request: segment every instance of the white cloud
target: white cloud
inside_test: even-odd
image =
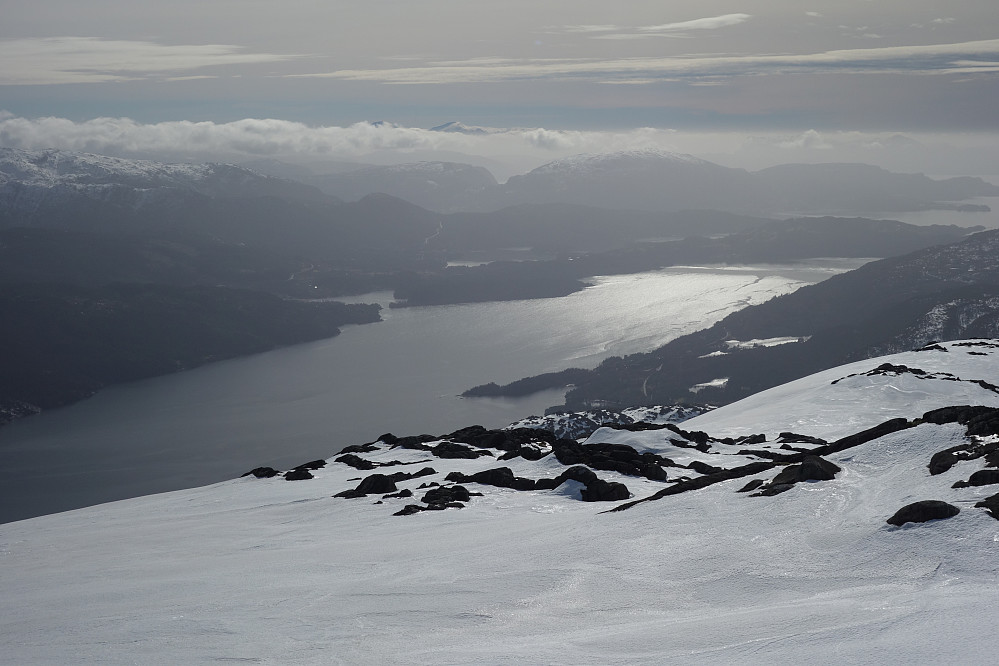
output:
[[[562,26],[561,31],[569,33],[591,33],[608,32],[622,30],[622,27],[610,24],[608,25],[570,25]]]
[[[581,153],[602,153],[622,150],[655,149],[694,154],[723,164],[753,169],[780,163],[850,161],[874,163],[897,171],[939,173],[994,173],[999,134],[900,136],[892,133],[830,132],[807,131],[791,135],[779,132],[756,134],[747,139],[745,132],[680,132],[669,129],[645,127],[621,131],[576,131],[541,128],[487,129],[485,133],[448,132],[380,123],[358,123],[347,126],[314,126],[274,119],[247,119],[226,123],[180,121],[144,124],[125,118],[98,118],[80,123],[63,118],[24,118],[0,110],[0,146],[28,149],[61,149],[177,161],[235,161],[264,156],[290,161],[341,160],[384,163],[398,163],[429,159],[475,162],[478,156],[502,179],[559,158]]]
[[[536,154],[538,164],[557,156],[586,152],[600,152],[651,147],[671,149],[674,134],[671,130],[642,128],[620,132],[550,130],[543,128],[492,129],[482,134],[438,131],[380,123],[362,122],[347,126],[311,126],[295,122],[273,119],[247,119],[226,123],[180,121],[145,124],[126,118],[101,118],[80,122],[55,117],[23,118],[0,111],[0,146],[27,149],[61,149],[126,155],[159,153],[182,154],[207,160],[222,155],[229,159],[250,156],[357,158],[376,151],[398,151],[403,162],[407,153],[434,151],[487,156]]]
[[[783,140],[777,143],[779,148],[786,149],[832,150],[833,145],[823,138],[823,137],[818,131],[811,129],[794,138]]]
[[[404,68],[347,70],[324,73],[296,75],[303,77],[327,77],[349,80],[401,84],[431,84],[489,82],[558,78],[602,81],[608,78],[656,80],[665,77],[723,77],[793,73],[849,72],[854,73],[888,72],[912,74],[947,73],[955,61],[999,56],[999,39],[961,43],[837,50],[804,54],[732,56],[694,56],[686,57],[567,60],[528,60],[492,65],[471,61],[450,63],[445,66],[430,65]]]
[[[110,82],[188,71],[211,66],[253,64],[291,59],[299,56],[262,53],[245,53],[241,47],[221,44],[186,45],[165,45],[147,41],[113,40],[69,36],[63,37],[0,40],[0,85],[29,85]]]
[[[631,27],[624,27],[610,24],[606,25],[567,25],[560,28],[560,32],[590,35],[590,39],[609,40],[628,40],[645,39],[657,36],[682,36],[689,31],[706,30],[713,30],[740,24],[751,18],[749,14],[736,13],[665,24]]]
[[[733,13],[724,15],[665,24],[641,27],[637,29],[644,32],[680,32],[690,30],[711,30],[736,25],[744,22],[751,18],[751,15],[742,13]]]

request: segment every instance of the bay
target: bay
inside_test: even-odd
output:
[[[491,381],[506,383],[525,376],[572,367],[591,368],[609,356],[650,350],[686,333],[708,326],[732,312],[858,266],[865,261],[832,259],[780,266],[677,267],[647,273],[595,278],[586,290],[561,298],[383,310],[382,323],[347,327],[339,337],[218,363],[177,374],[108,388],[84,402],[24,419],[0,429],[0,523],[131,497],[218,482],[265,464],[282,470],[316,458],[328,458],[345,446],[374,440],[381,434],[442,434],[474,423],[497,428],[562,402],[564,391],[549,391],[518,399],[462,399],[458,395],[469,387]],[[389,303],[391,293],[368,294],[355,301]]]

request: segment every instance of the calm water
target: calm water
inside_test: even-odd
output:
[[[651,349],[681,335],[706,326],[734,311],[860,265],[862,261],[826,260],[799,267],[775,266],[712,268],[682,267],[642,274],[599,278],[583,292],[556,299],[383,310],[384,322],[347,328],[339,337],[216,364],[178,374],[107,389],[87,401],[0,428],[0,522],[139,495],[201,485],[234,477],[256,466],[269,465],[280,469],[331,455],[344,446],[372,441],[384,432],[441,434],[474,423],[497,428],[562,401],[562,391],[551,391],[515,400],[458,398],[463,389],[490,381],[505,383],[529,375],[571,367],[593,367],[603,358]],[[359,300],[389,302],[390,294],[371,294]]]

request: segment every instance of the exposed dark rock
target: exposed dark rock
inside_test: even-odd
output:
[[[397,483],[401,481],[437,474],[437,471],[431,467],[425,467],[418,471],[409,473],[405,472],[396,472],[388,476],[393,482]]]
[[[983,469],[973,473],[967,481],[959,481],[953,485],[954,488],[971,487],[975,487],[988,485],[999,484],[999,469]]]
[[[704,453],[708,453],[710,450],[710,446],[707,442],[699,443],[692,443],[682,439],[670,438],[669,440],[671,444],[680,448],[685,448],[698,450]],[[720,441],[730,445],[735,443],[735,440],[730,438],[726,438]]]
[[[904,506],[885,522],[889,524],[899,526],[909,522],[919,523],[937,519],[944,519],[958,515],[960,508],[939,500],[924,500]]]
[[[412,490],[408,489],[404,489],[394,494],[387,494],[383,496],[383,499],[396,498],[406,498],[414,496]]]
[[[441,438],[430,435],[425,434],[421,435],[410,436],[399,438],[392,436],[393,442],[390,444],[391,448],[399,448],[419,450],[430,450],[430,447],[424,445],[427,442],[436,441]],[[383,441],[387,435],[382,435]]]
[[[301,469],[297,468],[285,473],[284,478],[286,480],[292,481],[313,479],[314,475],[306,469]]]
[[[645,431],[666,429],[668,424],[662,424],[650,423],[642,421],[637,421],[632,423],[612,422],[607,422],[601,423],[599,427],[605,427],[613,429],[634,432],[641,432]]]
[[[352,453],[351,454],[343,455],[335,459],[334,462],[345,464],[359,470],[370,470],[375,468],[376,464],[371,461],[362,458]]]
[[[355,490],[367,494],[373,494],[388,493],[397,491],[396,483],[392,478],[383,474],[372,474],[361,481]]]
[[[793,454],[786,454],[769,450],[742,449],[738,451],[739,455],[753,456],[780,462],[790,463],[798,460],[800,456]]]
[[[328,461],[320,459],[298,465],[293,469],[302,470],[315,470],[320,469],[325,467]]]
[[[736,492],[743,493],[750,492],[759,488],[765,483],[763,479],[754,479],[749,482],[744,486]]]
[[[280,472],[270,467],[259,467],[240,475],[243,477],[251,475],[257,478],[271,478],[278,475]]]
[[[993,409],[990,411],[981,413],[969,419],[967,423],[967,435],[972,436],[986,436],[999,434],[999,409]]]
[[[998,520],[999,520],[999,493],[998,493],[975,504],[975,507],[981,508],[985,508],[990,515]]]
[[[369,443],[367,444],[346,446],[339,452],[340,454],[363,453],[372,452],[378,450],[378,447],[373,443]]]
[[[429,450],[433,455],[440,458],[449,459],[474,459],[483,456],[492,456],[490,452],[479,449],[474,449],[465,445],[452,442],[442,442]]]
[[[934,453],[931,458],[928,467],[930,475],[937,475],[946,472],[960,460],[954,453],[955,450],[963,449],[963,446]]]
[[[995,411],[999,411],[991,407],[981,406],[960,405],[958,406],[949,406],[929,411],[923,414],[922,419],[923,421],[940,425],[955,422],[965,425],[973,418]]]
[[[680,435],[686,439],[702,445],[708,443],[710,439],[709,435],[702,431],[686,431],[671,423],[666,424],[666,428]]]
[[[581,499],[586,502],[609,501],[617,501],[629,499],[631,495],[629,490],[624,484],[617,482],[608,482],[603,480],[597,479],[581,490]]]
[[[700,474],[705,475],[716,474],[724,470],[723,468],[715,466],[699,461],[693,461],[688,466],[688,468]]]
[[[824,456],[858,446],[883,436],[909,428],[914,427],[915,423],[908,421],[903,418],[894,418],[866,430],[850,435],[824,446],[818,447],[812,453],[817,456]]]
[[[823,445],[827,444],[826,440],[816,437],[809,436],[791,432],[780,432],[778,438],[778,443],[809,443],[819,445]]]
[[[749,445],[765,443],[767,440],[766,434],[753,434],[739,437],[735,439],[735,444],[745,444]]]
[[[410,504],[398,511],[393,514],[395,516],[399,516],[412,515],[423,511],[426,509],[422,505]]]
[[[422,499],[424,503],[432,505],[447,505],[453,502],[466,502],[470,500],[470,493],[466,487],[459,485],[440,487],[429,490]]]
[[[447,475],[446,480],[461,483],[473,482],[497,487],[510,488],[518,490],[534,490],[537,484],[534,480],[515,476],[510,468],[502,467],[478,472],[472,475],[466,475],[459,472],[452,472]]]
[[[629,476],[639,476],[658,481],[666,481],[667,475],[660,465],[673,463],[658,455],[650,452],[638,453],[635,449],[627,445],[602,443],[582,444],[569,440],[560,440],[554,444],[553,450],[556,457],[563,465],[577,465],[582,464],[598,470],[614,471]]]
[[[835,478],[835,474],[841,471],[840,467],[820,457],[809,455],[799,464],[786,467],[775,477],[771,484],[792,484],[804,481],[814,480],[818,481],[825,480],[831,480]]]
[[[772,482],[761,487],[760,491],[749,496],[756,497],[773,496],[788,491],[794,487],[794,483],[774,483]]]
[[[794,447],[789,444],[785,443],[780,446],[781,450],[793,451],[799,453],[810,453],[812,449],[804,447]]]
[[[743,466],[727,469],[715,474],[703,476],[693,479],[680,481],[658,492],[651,496],[621,505],[610,510],[615,511],[627,510],[640,503],[658,500],[668,496],[701,489],[714,484],[728,480],[757,474],[771,469],[777,465],[772,462],[754,462]]]
[[[946,449],[936,453],[932,456],[928,465],[931,476],[948,471],[956,462],[972,460],[984,457],[988,467],[999,465],[999,442],[991,442],[985,443],[973,438],[971,442]]]
[[[372,474],[361,481],[355,489],[344,491],[333,496],[335,497],[350,498],[356,498],[365,496],[368,494],[378,494],[391,493],[397,491],[396,483],[392,478],[383,474]]]

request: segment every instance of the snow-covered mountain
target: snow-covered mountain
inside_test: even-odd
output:
[[[280,475],[266,469],[214,486],[141,498],[0,526],[0,590],[6,606],[0,621],[6,659],[14,663],[200,663],[223,660],[262,663],[583,663],[604,664],[719,663],[988,663],[999,646],[993,616],[999,592],[995,554],[999,511],[999,341],[976,338],[841,366],[674,425],[599,429],[581,443],[540,431],[464,429],[448,436],[397,437],[390,435]]]
[[[168,164],[145,160],[126,159],[88,153],[53,150],[30,151],[0,147],[0,221],[23,223],[44,214],[68,215],[67,210],[79,209],[82,203],[97,211],[96,206],[103,205],[134,211],[154,204],[176,206],[191,198],[279,196],[295,200],[317,201],[330,199],[316,189],[307,185],[260,174],[231,164]]]

